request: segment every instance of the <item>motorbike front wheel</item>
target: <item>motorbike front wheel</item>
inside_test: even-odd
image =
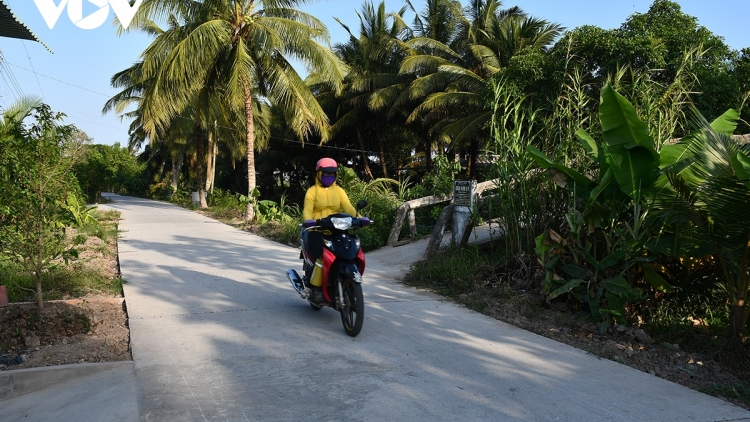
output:
[[[358,335],[362,328],[364,315],[364,302],[361,284],[348,279],[341,282],[343,294],[342,301],[343,306],[340,310],[341,318],[345,332],[350,336],[354,337]]]

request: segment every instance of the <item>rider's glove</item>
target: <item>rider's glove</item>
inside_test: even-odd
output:
[[[316,221],[314,220],[305,220],[303,224],[304,227],[307,228],[311,227],[316,225]]]
[[[359,218],[360,222],[360,225],[363,226],[367,226],[371,224],[371,222],[369,218],[365,217],[361,217]]]

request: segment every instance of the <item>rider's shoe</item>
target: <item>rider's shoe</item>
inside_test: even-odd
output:
[[[311,300],[314,302],[319,303],[325,301],[322,290],[320,287],[312,287],[310,295]]]

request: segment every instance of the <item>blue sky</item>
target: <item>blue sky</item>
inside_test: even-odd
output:
[[[39,43],[0,37],[0,49],[6,62],[0,69],[0,106],[7,106],[20,94],[41,96],[53,109],[68,114],[68,123],[74,123],[101,144],[126,143],[128,122],[122,122],[112,113],[102,116],[101,110],[106,100],[117,92],[108,82],[113,74],[130,66],[151,40],[144,35],[133,33],[118,37],[111,23],[114,13],[110,11],[109,19],[98,28],[86,30],[76,27],[64,11],[51,31],[32,0],[5,0],[12,10],[40,38],[54,51],[52,55]],[[520,0],[515,2],[506,1],[505,6],[518,5],[531,15],[561,24],[569,29],[584,25],[594,25],[607,29],[618,27],[633,13],[646,13],[653,0],[632,0],[626,1],[604,0]],[[698,18],[699,23],[717,35],[722,36],[730,47],[736,49],[750,47],[750,32],[747,28],[747,18],[750,14],[750,0],[677,0],[684,12]],[[359,24],[356,12],[362,6],[362,1],[320,0],[302,8],[322,20],[328,27],[333,43],[346,41],[348,35],[333,18],[337,17],[356,32]],[[386,0],[386,10],[396,12],[403,4],[403,0]],[[84,0],[83,17],[95,11],[97,7]],[[412,0],[417,9],[424,5],[424,0]],[[411,21],[413,14],[407,12],[407,21]]]

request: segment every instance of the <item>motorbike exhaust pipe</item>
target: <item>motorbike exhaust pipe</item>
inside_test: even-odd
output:
[[[304,284],[302,280],[294,269],[289,269],[286,273],[287,276],[294,289],[298,292],[303,299],[307,299],[307,293],[305,290]]]

